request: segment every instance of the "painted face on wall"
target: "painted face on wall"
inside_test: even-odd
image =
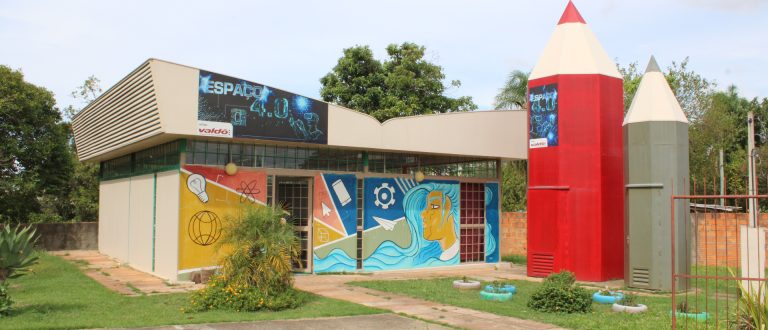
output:
[[[423,234],[425,239],[430,240],[442,240],[449,237],[455,239],[455,235],[453,225],[453,216],[450,211],[452,207],[451,200],[445,197],[444,192],[436,190],[430,192],[427,196],[425,208],[421,213],[424,231]]]

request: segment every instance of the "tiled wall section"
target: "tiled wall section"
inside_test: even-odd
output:
[[[501,242],[500,247],[501,256],[510,255],[527,255],[527,213],[523,212],[503,212],[501,220],[500,233],[500,238]]]

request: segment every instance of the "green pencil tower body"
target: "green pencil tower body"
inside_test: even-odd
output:
[[[688,121],[654,58],[652,56],[623,124],[626,195],[625,222],[626,243],[625,254],[625,283],[629,287],[668,291],[672,289],[672,255],[671,196],[687,194],[689,185],[689,153]],[[687,272],[691,264],[685,260],[688,248],[685,242],[685,224],[689,217],[688,200],[677,200],[674,205],[675,221],[675,267],[677,273]],[[682,288],[686,281],[678,279],[675,287]]]

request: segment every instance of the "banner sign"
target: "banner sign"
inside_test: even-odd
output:
[[[538,148],[556,146],[558,145],[558,93],[557,84],[551,84],[549,85],[539,86],[530,88],[529,93],[529,102],[530,106],[529,117],[529,148]]]
[[[267,86],[227,76],[200,70],[198,96],[198,135],[240,138],[249,138],[327,144],[328,104]]]

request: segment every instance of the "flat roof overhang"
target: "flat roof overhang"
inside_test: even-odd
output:
[[[446,155],[511,160],[527,158],[527,115],[525,111],[481,111],[448,113],[395,118],[382,123],[368,115],[333,104],[327,105],[327,143],[322,144],[243,138],[224,138],[198,135],[198,118],[200,69],[155,59],[149,59],[90,104],[73,119],[73,129],[80,161],[96,162],[110,159],[177,139],[227,140],[235,142],[253,142],[282,145],[326,147],[391,152]]]

